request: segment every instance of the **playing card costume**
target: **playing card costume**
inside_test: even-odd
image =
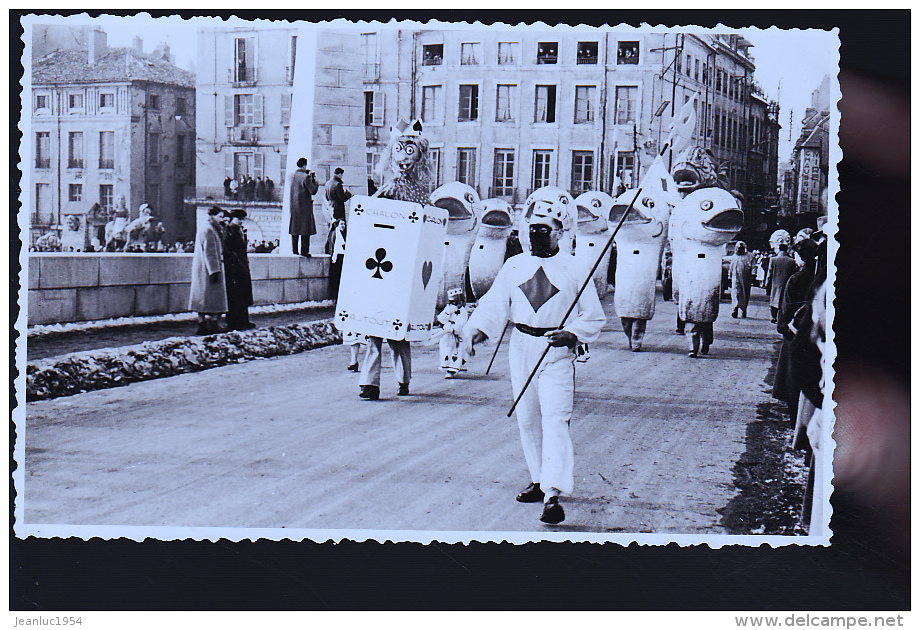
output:
[[[575,344],[595,341],[606,320],[593,284],[589,283],[561,331],[557,328],[585,279],[574,257],[560,249],[559,243],[573,227],[575,207],[557,198],[553,202],[539,201],[534,204],[528,224],[531,253],[522,253],[507,260],[487,293],[482,297],[464,329],[464,338],[470,345],[486,337],[498,340],[509,318],[514,325],[510,339],[509,358],[513,395],[517,397],[548,343],[552,345],[532,382],[521,398],[516,409],[521,440],[532,483],[517,498],[524,503],[544,500],[543,523],[559,523],[565,516],[556,496],[572,493],[574,486],[574,454],[569,428],[573,408]]]
[[[466,371],[465,363],[468,357],[465,349],[461,344],[463,327],[468,321],[469,313],[466,306],[463,302],[463,288],[453,288],[448,291],[449,302],[437,316],[437,321],[441,324],[441,328],[432,332],[432,339],[438,340],[439,354],[439,369],[445,373],[445,377],[449,378],[461,371]]]

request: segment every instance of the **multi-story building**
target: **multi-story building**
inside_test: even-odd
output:
[[[748,53],[751,44],[738,35],[712,35],[620,33],[599,29],[571,30],[491,29],[409,30],[385,29],[362,33],[368,180],[374,179],[374,170],[388,137],[386,129],[400,120],[422,119],[434,169],[431,188],[455,179],[472,185],[482,197],[501,197],[519,205],[533,189],[556,184],[576,194],[594,188],[615,194],[619,184],[635,186],[660,149],[673,118],[696,93],[697,124],[692,141],[711,150],[727,171],[733,188],[758,199],[751,227],[760,227],[760,217],[770,191],[775,192],[778,106],[752,94],[753,60]]]
[[[816,227],[818,216],[827,214],[827,189],[829,168],[830,76],[825,76],[812,95],[811,107],[807,108],[802,123],[802,130],[793,150],[793,168],[795,175],[794,210],[795,228]]]
[[[364,110],[361,96],[359,39],[357,33],[345,34],[323,29],[312,30],[308,41],[298,41],[302,36],[298,28],[251,27],[202,28],[198,32],[198,183],[195,198],[188,200],[201,208],[220,200],[221,206],[246,208],[248,215],[246,223],[250,241],[275,240],[287,233],[282,211],[287,173],[299,155],[288,157],[289,146],[296,146],[290,139],[295,96],[294,77],[298,58],[313,62],[315,67],[306,68],[304,88],[297,94],[312,95],[313,102],[303,104],[302,114],[313,123],[305,152],[321,184],[337,165],[346,168],[347,184],[360,184],[360,189],[350,185],[354,193],[364,192],[363,136]],[[271,180],[274,185],[272,199],[226,199],[223,183],[228,177],[239,181],[244,176]],[[317,206],[322,202],[322,195],[315,196]]]
[[[60,49],[49,49],[57,41],[46,28],[41,39],[48,53],[42,56],[33,55],[31,97],[31,173],[34,198],[30,210],[31,239],[51,231],[60,233],[63,214],[87,214],[98,203],[95,216],[101,223],[93,227],[96,232],[120,204],[136,219],[141,204],[149,204],[166,229],[165,239],[188,239],[194,234],[194,216],[182,202],[195,178],[195,75],[170,63],[168,47],[161,46],[153,54],[144,54],[140,38],[132,48],[108,48],[106,32],[98,29],[77,29],[86,45]]]

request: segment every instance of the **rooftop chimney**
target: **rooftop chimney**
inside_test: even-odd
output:
[[[170,48],[168,44],[164,43],[158,44],[153,53],[154,56],[162,59],[168,62],[170,61]]]
[[[106,32],[100,29],[93,29],[89,34],[87,42],[88,54],[88,64],[92,65],[97,61],[108,53],[107,38]]]
[[[132,43],[133,50],[139,53],[143,53],[143,40],[139,37],[134,37]]]

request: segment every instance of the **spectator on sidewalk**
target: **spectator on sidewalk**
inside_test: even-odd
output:
[[[248,259],[246,234],[241,222],[247,215],[245,210],[238,208],[229,212],[225,211],[224,256],[228,307],[226,319],[229,330],[248,330],[256,327],[249,320],[248,308],[253,304],[252,282]]]
[[[191,286],[189,302],[189,309],[198,313],[198,328],[195,334],[206,335],[220,332],[219,322],[221,314],[227,312],[227,297],[222,258],[223,250],[219,222],[222,209],[215,205],[210,208],[204,221],[199,222],[194,248],[192,264]]]

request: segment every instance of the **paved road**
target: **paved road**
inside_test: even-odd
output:
[[[504,416],[511,401],[506,348],[502,348],[489,377],[483,375],[491,349],[479,352],[467,377],[446,381],[437,370],[435,348],[414,345],[412,397],[396,399],[392,369],[385,367],[381,402],[358,400],[356,375],[345,370],[348,349],[337,346],[27,405],[24,511],[26,523],[490,531],[548,531],[538,520],[540,506],[516,503],[513,496],[529,481],[514,422]],[[730,468],[744,450],[745,425],[755,419],[756,405],[770,398],[763,380],[772,361],[775,338],[762,292],[757,290],[746,320],[733,320],[724,302],[710,357],[688,359],[683,337],[674,334],[675,304],[660,302],[641,353],[629,352],[610,298],[604,300],[609,321],[588,362],[578,367],[575,418],[571,426],[576,452],[576,495],[563,500],[568,518],[555,531],[598,532],[724,533],[717,511],[736,494]]]

